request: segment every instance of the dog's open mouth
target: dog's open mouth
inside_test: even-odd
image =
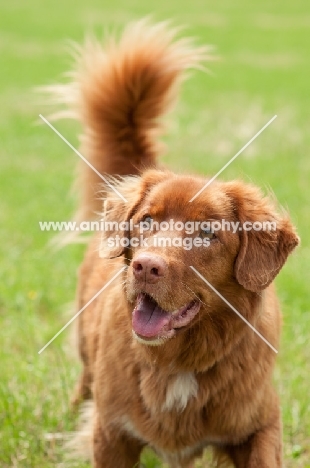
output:
[[[146,294],[140,293],[137,298],[137,302],[133,311],[132,322],[132,327],[135,335],[139,338],[145,341],[161,341],[165,339],[170,338],[176,333],[176,329],[182,328],[189,324],[199,311],[201,304],[199,301],[195,300],[172,312],[166,311],[159,306],[156,301]]]

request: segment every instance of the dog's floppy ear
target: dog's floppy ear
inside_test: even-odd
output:
[[[113,184],[116,191],[110,190],[103,201],[103,210],[102,217],[105,229],[101,236],[99,251],[100,257],[111,259],[122,255],[127,251],[126,243],[121,240],[125,238],[130,239],[130,220],[150,190],[153,186],[170,177],[169,171],[149,170],[142,176],[129,176],[125,177]]]
[[[235,211],[243,228],[240,232],[240,249],[235,264],[235,276],[238,282],[245,288],[251,291],[258,292],[266,288],[274,279],[284,264],[288,256],[299,243],[299,239],[292,224],[288,218],[279,216],[270,200],[264,197],[258,188],[238,182],[228,184],[230,188],[229,192],[233,199]],[[244,222],[249,222],[246,226],[248,230],[244,229]]]
[[[110,259],[121,256],[125,251],[125,247],[121,243],[122,239],[130,236],[130,229],[128,225],[129,221],[137,206],[142,198],[141,187],[141,177],[128,176],[113,184],[115,191],[110,189],[103,201],[103,208],[102,219],[104,223],[104,229],[101,233],[99,252],[100,257]]]

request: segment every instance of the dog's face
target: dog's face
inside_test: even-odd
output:
[[[264,198],[257,188],[237,181],[227,183],[213,182],[192,202],[188,202],[207,181],[197,177],[181,176],[159,171],[148,171],[142,178],[126,179],[119,184],[118,190],[126,196],[128,203],[123,203],[114,196],[107,200],[109,207],[106,219],[119,222],[131,221],[131,230],[117,232],[131,244],[127,247],[120,246],[109,251],[109,257],[123,255],[128,265],[126,284],[127,298],[131,306],[133,334],[138,341],[148,345],[161,345],[191,329],[198,323],[208,320],[212,327],[217,326],[217,333],[224,332],[224,322],[228,317],[220,312],[223,308],[223,302],[205,281],[194,272],[191,266],[224,297],[232,303],[246,301],[267,287],[282,267],[288,255],[299,242],[290,221],[279,217],[269,200]],[[262,227],[265,221],[274,223],[271,230],[256,230],[259,222]],[[237,327],[243,325],[235,316],[230,325]],[[244,307],[245,318],[250,319],[251,309]],[[245,231],[243,227],[246,221],[248,228],[255,223],[256,229]]]

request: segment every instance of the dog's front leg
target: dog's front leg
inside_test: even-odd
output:
[[[251,436],[248,441],[240,445],[229,447],[227,451],[234,463],[236,468],[282,468],[282,432],[280,416],[280,412],[278,408],[274,419],[266,426]]]
[[[93,443],[93,464],[94,468],[133,468],[139,466],[140,453],[141,453],[143,446],[139,441],[118,430],[108,432],[101,428],[98,418],[94,424]]]

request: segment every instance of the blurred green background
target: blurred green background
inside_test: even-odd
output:
[[[168,120],[166,164],[177,170],[214,174],[276,113],[279,117],[220,177],[225,180],[237,177],[256,183],[266,191],[273,190],[281,205],[289,211],[302,239],[301,247],[291,257],[276,281],[283,310],[284,321],[281,347],[274,382],[280,394],[283,414],[286,467],[310,467],[310,351],[309,347],[310,319],[309,309],[310,255],[308,228],[310,169],[309,147],[310,105],[309,81],[310,13],[308,0],[250,2],[246,0],[190,1],[180,0],[90,1],[11,0],[0,4],[0,182],[1,254],[0,304],[1,336],[0,359],[0,466],[31,468],[64,466],[61,445],[63,433],[74,428],[74,418],[67,405],[79,369],[68,337],[70,332],[64,333],[39,356],[38,351],[67,321],[72,313],[67,305],[74,300],[77,268],[83,256],[83,246],[72,245],[55,253],[48,244],[54,233],[40,233],[38,220],[69,220],[74,208],[74,200],[68,195],[73,179],[77,156],[45,125],[38,125],[38,114],[48,115],[50,109],[33,92],[33,87],[59,82],[71,63],[66,48],[69,39],[81,42],[87,32],[95,32],[100,38],[106,29],[118,31],[130,21],[150,14],[154,21],[172,19],[174,24],[187,26],[182,34],[195,37],[198,44],[214,44],[221,60],[209,64],[210,73],[195,72],[183,87],[180,102]],[[61,120],[54,125],[73,145],[78,146],[78,125]],[[147,468],[162,467],[152,453],[145,453],[143,464]]]

